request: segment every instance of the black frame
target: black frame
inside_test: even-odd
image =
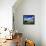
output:
[[[32,24],[30,25],[35,24],[35,15],[23,15],[23,24]]]

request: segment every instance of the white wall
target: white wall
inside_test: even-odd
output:
[[[40,24],[41,19],[40,21],[41,11],[41,1],[39,0],[23,0],[20,4],[20,5],[16,3],[13,7],[13,10],[15,22],[14,21],[15,25],[15,30],[18,30],[18,32],[22,32],[23,33],[25,38],[28,37],[26,38],[31,39],[35,41],[36,45],[37,46],[41,46],[41,31],[40,27],[42,26],[40,26],[41,22]],[[33,15],[31,14],[35,15],[35,24],[33,25],[24,25],[23,22],[23,15]],[[16,7],[16,5],[17,5],[17,6]]]
[[[42,42],[42,46],[46,46],[46,0],[42,0],[41,3],[42,4],[41,7],[41,34]]]
[[[6,27],[10,29],[12,28],[12,7],[16,1],[17,0],[0,0],[0,27]]]

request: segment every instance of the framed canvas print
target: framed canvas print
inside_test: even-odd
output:
[[[23,24],[35,24],[35,16],[33,15],[24,15],[23,18]]]

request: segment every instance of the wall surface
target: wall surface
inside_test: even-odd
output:
[[[10,37],[10,33],[7,29],[6,33],[3,28],[3,31],[1,28],[2,26],[4,29],[4,27],[9,29],[10,31],[12,28],[12,22],[13,24],[12,18],[12,14],[13,16],[12,11],[12,7],[16,1],[17,0],[0,0],[0,28],[0,32],[3,32],[0,34],[0,38],[6,38],[4,37],[9,35]],[[8,38],[9,38],[9,37],[8,36]]]
[[[0,0],[0,27],[8,27],[6,28],[12,29],[12,7],[16,1],[17,0]]]
[[[19,6],[19,3],[16,3],[13,7],[14,20],[16,20],[14,22],[15,26],[15,30],[18,30],[18,32],[22,32],[24,36],[24,38],[26,38],[31,39],[35,41],[36,46],[41,46],[41,27],[40,29],[41,25],[41,21],[40,23],[41,19],[40,21],[41,17],[40,19],[41,13],[41,1],[39,0],[23,0],[20,4]],[[23,15],[35,15],[35,24],[33,25],[24,25],[23,22]],[[20,1],[21,1],[22,0],[20,0]]]
[[[42,42],[42,46],[46,46],[46,0],[42,0],[41,3],[42,3],[41,6],[41,34]]]

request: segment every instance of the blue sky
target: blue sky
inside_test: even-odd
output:
[[[29,16],[25,15],[24,18],[24,20],[33,20],[34,16],[33,18],[33,15],[27,15]]]
[[[34,16],[32,15],[24,15],[24,18],[32,18]]]

